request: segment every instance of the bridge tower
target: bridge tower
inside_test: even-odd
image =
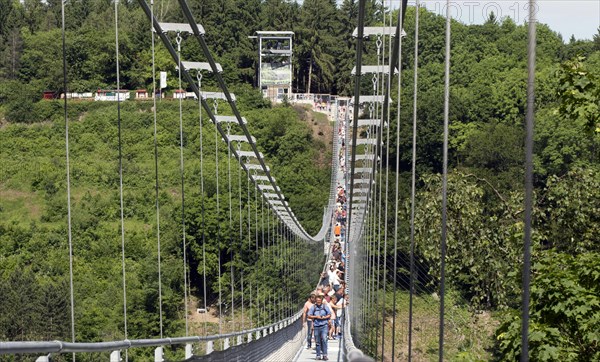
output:
[[[256,31],[256,35],[249,38],[258,39],[259,62],[258,71],[258,85],[264,96],[275,102],[281,102],[285,96],[289,97],[292,92],[292,61],[293,49],[292,38],[295,32],[289,31]]]

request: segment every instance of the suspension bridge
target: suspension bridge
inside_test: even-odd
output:
[[[200,165],[204,161],[203,124],[214,125],[216,211],[227,210],[230,235],[217,241],[221,249],[213,256],[218,259],[218,332],[190,333],[189,262],[187,254],[186,201],[182,98],[179,99],[180,178],[181,177],[181,250],[184,282],[185,336],[167,336],[163,333],[160,230],[157,230],[159,334],[129,340],[120,102],[118,102],[121,248],[122,246],[123,339],[102,342],[77,341],[73,291],[73,237],[71,227],[68,97],[64,97],[67,202],[70,269],[71,341],[0,341],[0,355],[33,355],[37,362],[71,354],[74,362],[79,355],[102,352],[110,361],[128,360],[130,351],[143,348],[154,348],[154,361],[165,360],[165,349],[180,349],[186,361],[306,361],[316,359],[366,361],[371,359],[396,360],[397,326],[404,327],[409,333],[401,338],[409,360],[411,360],[413,295],[416,273],[427,273],[414,257],[414,224],[411,222],[410,255],[409,254],[410,298],[407,305],[398,303],[396,285],[398,275],[398,217],[393,227],[380,221],[383,215],[399,214],[398,172],[391,181],[388,168],[382,168],[382,159],[390,160],[390,150],[386,147],[395,136],[398,148],[400,127],[390,135],[390,122],[399,122],[400,102],[392,116],[392,81],[398,82],[397,100],[400,101],[402,39],[407,36],[402,29],[407,1],[402,1],[395,20],[391,12],[382,19],[383,26],[367,27],[364,25],[365,1],[359,1],[358,23],[353,34],[356,43],[356,63],[352,72],[354,78],[354,95],[344,107],[338,105],[334,117],[331,187],[319,231],[311,236],[297,219],[228,88],[220,65],[215,61],[205,38],[205,29],[197,22],[185,0],[178,1],[187,23],[159,23],[152,2],[138,1],[148,19],[148,35],[152,40],[153,94],[156,94],[155,41],[161,41],[178,68],[178,89],[192,89],[198,100]],[[263,255],[249,260],[258,264],[267,260],[281,262],[282,290],[261,298],[260,286],[245,283],[233,264],[225,266],[220,262],[226,247],[235,237],[242,248],[239,253]],[[439,299],[439,360],[444,360],[445,306],[444,263],[446,250],[446,173],[448,143],[449,86],[450,87],[450,6],[447,7],[445,97],[444,100],[444,165]],[[305,321],[315,312],[311,304],[301,308],[309,295],[296,296],[291,289],[320,273],[320,281],[311,286],[335,313],[329,338],[322,340],[313,336]],[[527,336],[529,291],[528,268],[531,224],[531,160],[533,88],[528,89],[527,204],[525,209],[525,279],[523,305],[523,336]],[[415,56],[411,221],[414,219],[417,116],[418,57]],[[157,103],[154,96],[154,155],[156,161],[156,228],[160,228],[158,160],[157,142]],[[204,56],[203,61],[182,58],[183,39],[197,42]],[[227,184],[219,183],[219,145],[227,145]],[[533,87],[535,20],[530,22],[529,86]],[[119,92],[119,3],[115,1],[117,95]],[[367,42],[377,51],[377,64],[363,64],[362,53]],[[389,271],[393,276],[393,311],[384,308]],[[242,173],[247,184],[247,220],[242,215]],[[202,80],[210,79],[217,84],[221,91],[206,91]],[[207,313],[206,279],[204,280],[204,305],[198,305],[197,314]],[[416,12],[415,55],[419,51],[418,12]],[[64,90],[68,89],[67,60],[63,57]],[[265,233],[252,235],[250,225],[260,223]],[[391,265],[380,255],[391,248],[394,252]],[[207,176],[200,166],[201,195],[203,195]],[[229,199],[219,200],[219,188],[228,188]],[[239,195],[232,195],[232,177],[237,177]],[[204,243],[204,204],[202,204],[202,234],[195,237]],[[523,337],[523,359],[527,360],[527,338]],[[406,325],[396,320],[400,314],[408,314]],[[233,208],[232,198],[237,196],[239,209]],[[63,54],[65,49],[63,1]],[[269,265],[258,265],[266,274]],[[205,262],[207,252],[202,244],[202,254]],[[396,156],[396,169],[399,169],[399,156]],[[373,324],[373,317],[383,325]]]

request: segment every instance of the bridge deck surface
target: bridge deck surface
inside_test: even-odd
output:
[[[302,344],[302,349],[296,357],[295,362],[301,362],[316,361],[316,351],[314,348],[314,342],[313,344],[313,348],[310,349],[306,349],[306,343]],[[328,354],[327,354],[329,361],[338,361],[338,359],[340,348],[340,340],[329,340],[328,343]]]

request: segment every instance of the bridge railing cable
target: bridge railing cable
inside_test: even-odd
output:
[[[239,336],[247,337],[251,342],[255,337],[248,337],[250,335],[262,336],[266,336],[290,325],[298,320],[302,316],[302,311],[296,313],[292,316],[280,321],[266,325],[251,329],[217,335],[199,336],[193,336],[170,338],[146,339],[137,339],[106,342],[82,342],[46,341],[0,342],[0,355],[4,354],[47,353],[71,353],[94,352],[109,352],[119,350],[125,350],[138,347],[156,347],[172,345],[184,345],[193,343],[214,341],[233,338]]]

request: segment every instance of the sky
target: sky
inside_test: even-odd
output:
[[[548,24],[552,30],[562,34],[564,40],[568,41],[572,34],[577,39],[592,39],[593,35],[597,33],[600,26],[600,0],[569,0],[565,1],[555,0],[537,0],[536,15],[538,22]],[[498,18],[509,17],[518,24],[522,24],[527,20],[529,11],[529,1],[504,0],[488,1],[461,0],[451,2],[451,10],[454,18],[466,24],[481,24],[489,15],[493,11]],[[430,11],[445,16],[446,12],[446,1],[440,0],[420,0],[421,4]],[[409,0],[409,6],[415,4],[415,0]]]
[[[538,22],[548,24],[551,29],[561,34],[564,40],[568,41],[573,34],[576,39],[592,39],[593,35],[597,33],[600,26],[600,0],[538,0],[536,14]],[[486,1],[464,0],[451,0],[451,7],[454,18],[466,24],[480,24],[484,22],[492,11],[500,18],[509,17],[518,24],[523,24],[528,17],[529,1],[507,0]],[[447,0],[420,0],[421,5],[434,13],[445,16]],[[392,8],[397,8],[400,0],[391,0]],[[409,6],[414,6],[416,0],[409,0]],[[386,5],[390,3],[390,0],[383,0]],[[343,0],[338,0],[339,4]]]

